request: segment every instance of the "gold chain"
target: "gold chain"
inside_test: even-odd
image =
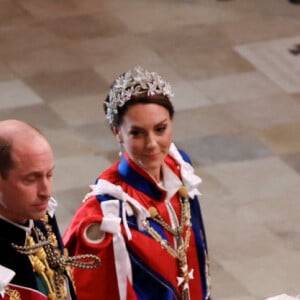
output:
[[[193,278],[193,270],[188,271],[187,258],[187,250],[189,246],[191,233],[191,227],[192,225],[190,220],[191,218],[190,207],[188,195],[185,187],[181,187],[179,191],[180,196],[184,197],[184,201],[180,200],[181,212],[181,216],[179,225],[175,228],[173,228],[161,217],[156,208],[152,207],[149,208],[150,216],[153,220],[159,224],[176,238],[177,248],[174,247],[165,239],[152,227],[150,225],[148,220],[143,220],[143,225],[148,233],[160,244],[162,248],[166,250],[172,257],[176,258],[179,262],[180,275],[178,283],[181,287],[182,294],[181,299],[184,300],[188,300],[191,298],[189,297],[188,284],[189,280]],[[186,227],[185,237],[183,239],[183,228]]]

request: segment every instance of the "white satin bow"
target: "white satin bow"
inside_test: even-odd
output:
[[[197,187],[202,181],[200,177],[199,177],[194,173],[194,169],[190,164],[183,160],[183,159],[179,152],[174,143],[173,142],[170,146],[169,153],[179,164],[181,168],[181,174],[183,182],[188,191],[189,196],[194,199],[194,196],[201,195],[201,194]]]

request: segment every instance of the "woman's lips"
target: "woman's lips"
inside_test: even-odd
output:
[[[145,155],[146,158],[151,160],[155,160],[155,159],[159,158],[160,153],[159,155],[159,153],[155,153],[153,154],[149,154]]]

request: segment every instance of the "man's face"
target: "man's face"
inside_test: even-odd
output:
[[[26,140],[13,144],[12,155],[14,166],[8,173],[8,177],[4,180],[0,175],[0,214],[12,221],[23,225],[28,219],[39,219],[43,217],[47,210],[49,199],[52,193],[52,177],[54,166],[54,160],[52,151],[47,141],[46,142],[40,135],[27,142]]]

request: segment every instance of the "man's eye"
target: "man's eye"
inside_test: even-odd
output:
[[[26,184],[30,184],[35,182],[36,178],[37,177],[31,176],[29,177],[27,177],[23,179],[23,182]]]

